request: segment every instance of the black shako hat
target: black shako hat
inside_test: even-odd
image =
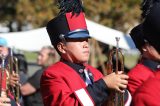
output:
[[[78,39],[81,38],[90,38],[89,33],[87,29],[86,23],[84,15],[84,14],[82,11],[78,16],[76,15],[72,15],[72,12],[68,13],[60,15],[57,17],[48,22],[47,27],[47,31],[51,40],[52,44],[58,43],[61,39],[61,35],[65,36],[63,37],[66,38]]]
[[[137,49],[141,50],[142,47],[145,43],[145,39],[143,35],[145,34],[143,34],[143,30],[142,27],[143,29],[142,24],[140,24],[136,26],[130,31],[130,34],[129,34],[134,42]]]
[[[79,0],[69,0],[63,1],[65,0],[59,0],[60,6],[60,10],[61,8],[59,15],[53,19],[49,21],[46,28],[50,38],[52,44],[55,45],[62,40],[62,37],[66,39],[68,38],[72,39],[89,38],[89,33],[87,29],[86,20],[85,22],[85,17],[81,3],[81,1]]]
[[[149,12],[145,19],[143,23],[143,28],[144,36],[149,43],[160,53],[160,1],[156,1],[158,2],[154,2],[150,8]]]

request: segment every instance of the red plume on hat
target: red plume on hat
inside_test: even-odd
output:
[[[58,0],[59,4],[59,7],[60,11],[57,17],[54,18],[48,22],[47,27],[47,31],[51,40],[52,44],[55,45],[59,42],[61,41],[61,36],[62,34],[64,38],[78,39],[81,38],[90,38],[89,33],[87,29],[86,20],[85,22],[85,17],[82,5],[82,1],[78,0]]]

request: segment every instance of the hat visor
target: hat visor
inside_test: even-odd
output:
[[[72,32],[64,36],[66,38],[74,39],[83,38],[90,38],[89,33],[88,31],[78,31],[76,32]]]
[[[65,36],[65,38],[74,39],[86,38],[90,38],[89,34],[85,33],[77,33],[73,34],[69,36]]]

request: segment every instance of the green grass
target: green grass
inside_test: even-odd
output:
[[[130,69],[130,68],[134,67],[137,63],[139,56],[140,55],[131,55],[129,54],[124,56],[125,60],[124,63],[125,61],[125,66]]]
[[[24,54],[25,55],[28,62],[36,62],[37,56],[38,54],[35,52],[29,52],[25,51]]]
[[[139,55],[134,55],[126,54],[128,55],[124,55],[124,59],[125,59],[124,63],[126,67],[130,69],[131,68],[135,66],[139,57]],[[25,55],[28,62],[36,62],[37,58],[37,55],[39,55],[35,52],[26,52],[25,50],[24,55]],[[108,58],[103,55],[100,56],[103,62],[104,61]],[[95,62],[94,64],[93,66],[96,67],[98,67],[96,65],[98,64]],[[95,58],[95,61],[96,61],[97,61],[98,57],[97,55]]]

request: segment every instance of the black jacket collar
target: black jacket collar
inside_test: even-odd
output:
[[[154,71],[155,71],[160,68],[160,63],[152,60],[143,58],[142,60],[142,64],[148,67]]]
[[[61,61],[69,66],[75,70],[76,72],[81,73],[85,68],[86,67],[82,64],[73,63],[68,61],[64,60],[61,59]],[[82,70],[82,71],[81,72],[81,70]]]

